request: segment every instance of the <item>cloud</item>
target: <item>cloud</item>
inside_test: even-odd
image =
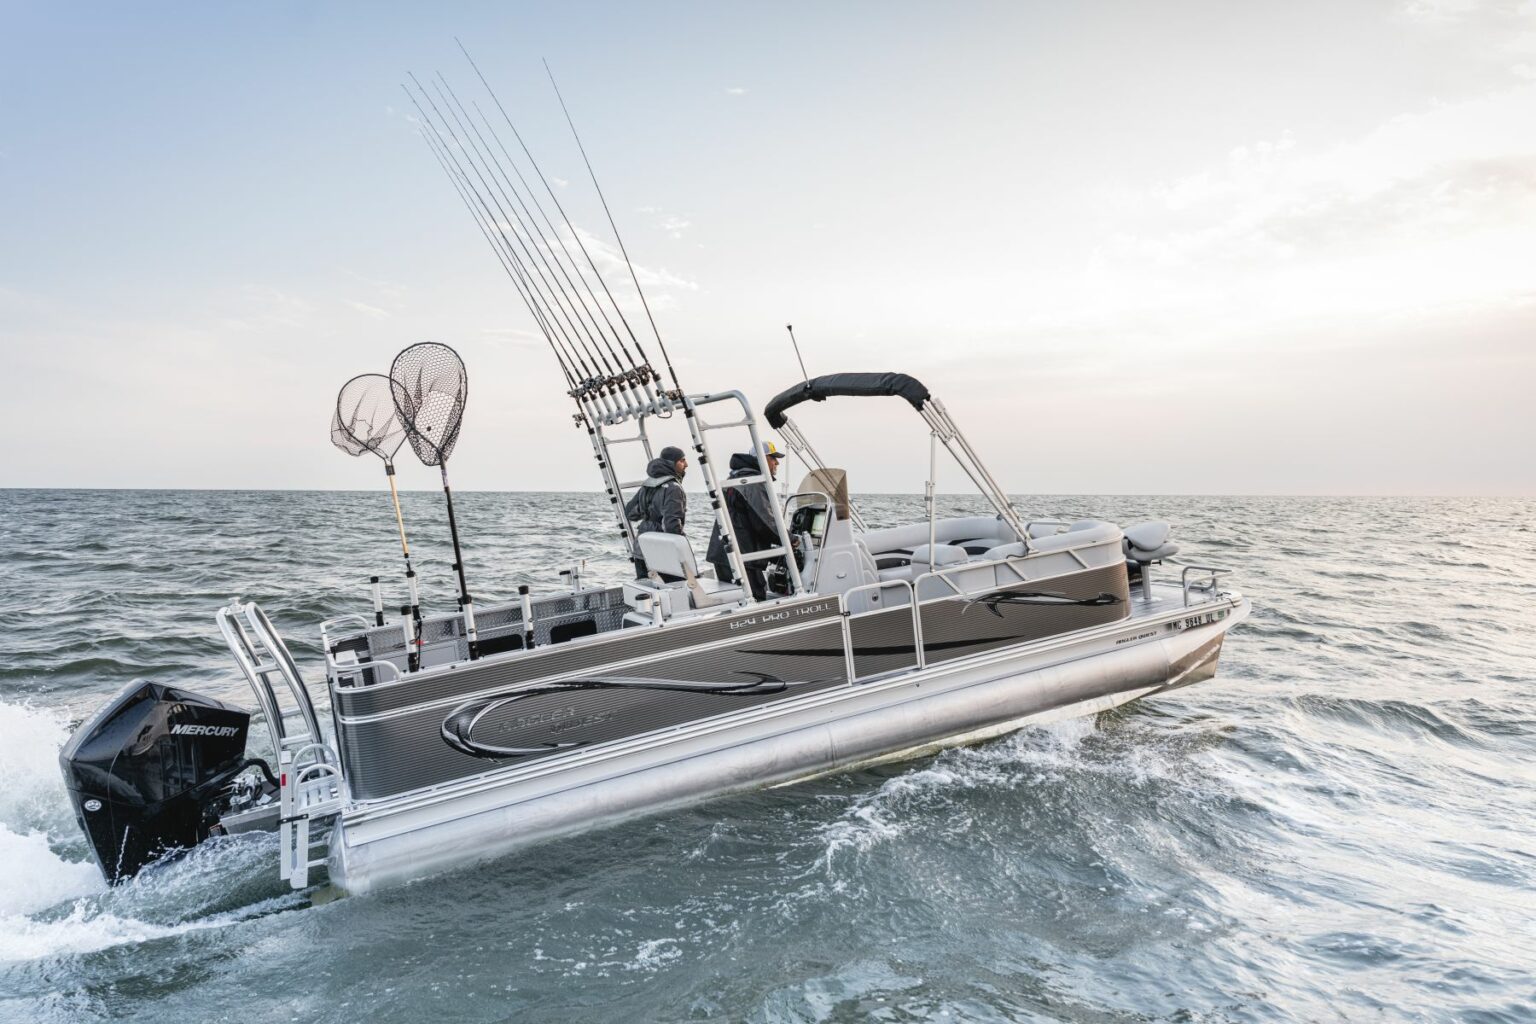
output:
[[[734,87],[729,87],[725,90],[728,95],[738,96],[746,94],[747,88],[736,86]]]
[[[344,300],[346,305],[356,311],[377,320],[389,319],[392,314],[386,310],[360,302],[352,300]]]
[[[479,333],[495,342],[506,343],[515,348],[527,348],[542,345],[546,340],[543,335],[535,331],[521,328],[507,327],[497,327],[495,328],[482,328]]]
[[[1444,25],[1464,20],[1480,7],[1479,0],[1408,0],[1401,8],[1402,15],[1410,21],[1427,25]]]
[[[629,283],[629,270],[618,248],[578,227],[576,231],[612,289],[616,281],[622,286]],[[633,270],[642,287],[651,287],[697,291],[700,287],[697,282],[680,277],[662,268],[650,268],[638,263],[633,263]]]
[[[346,267],[340,267],[343,274],[373,290],[380,298],[393,303],[398,303],[406,297],[408,290],[406,286],[368,276]]]
[[[1357,138],[1327,146],[1308,146],[1292,136],[1235,146],[1222,163],[1173,180],[1104,196],[1104,230],[1095,273],[1121,283],[1127,301],[1143,300],[1159,306],[1182,301],[1209,308],[1221,297],[1244,296],[1251,311],[1282,316],[1353,315],[1443,304],[1506,304],[1530,289],[1521,267],[1536,265],[1536,235],[1527,227],[1536,217],[1536,138],[1510,126],[1536,123],[1536,83],[1395,117]]]
[[[1484,53],[1495,62],[1517,61],[1507,69],[1520,77],[1531,77],[1531,67],[1521,59],[1536,57],[1536,0],[1407,0],[1398,10],[1402,19],[1424,31],[1467,44],[1469,51]]]

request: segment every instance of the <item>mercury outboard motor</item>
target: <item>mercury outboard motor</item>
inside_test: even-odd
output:
[[[219,815],[248,787],[235,781],[248,768],[258,766],[269,781],[273,778],[267,764],[244,757],[250,714],[216,700],[158,683],[136,682],[128,686],[78,729],[60,753],[60,763],[77,818],[93,846],[105,877],[111,884],[134,876],[142,867],[172,851],[191,848],[218,830]]]

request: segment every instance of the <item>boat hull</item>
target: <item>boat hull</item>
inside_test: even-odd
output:
[[[1248,601],[1236,595],[1200,606],[1197,615],[1125,620],[1073,638],[1000,651],[812,693],[787,703],[602,749],[575,751],[532,766],[342,813],[331,834],[328,866],[332,884],[349,893],[363,893],[499,857],[529,844],[727,795],[783,784],[876,762],[920,755],[1005,734],[1035,722],[1096,712],[1213,676],[1226,632],[1248,614]]]

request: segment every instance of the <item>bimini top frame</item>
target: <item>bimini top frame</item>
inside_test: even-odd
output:
[[[921,382],[906,374],[891,372],[872,373],[838,373],[811,378],[780,393],[768,403],[765,413],[769,425],[780,433],[789,447],[814,468],[825,469],[826,465],[787,416],[788,409],[807,401],[823,401],[830,397],[900,397],[910,404],[929,426],[932,436],[942,444],[1027,549],[1030,545],[1027,530],[1008,498],[940,402]],[[865,523],[854,508],[854,521],[862,530]]]

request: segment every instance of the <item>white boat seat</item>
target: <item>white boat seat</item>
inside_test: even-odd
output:
[[[969,556],[964,548],[957,545],[945,544],[934,545],[933,553],[936,557],[931,557],[929,545],[924,544],[914,549],[911,557],[912,573],[914,577],[928,571],[967,561]]]
[[[692,547],[686,536],[657,532],[639,534],[638,539],[641,555],[645,562],[651,582],[656,586],[688,590],[692,607],[697,609],[732,604],[743,599],[743,591],[739,585],[724,583],[716,579],[700,576]],[[682,578],[680,582],[666,583],[661,580],[663,575]]]
[[[1151,521],[1131,525],[1124,530],[1123,550],[1129,560],[1142,564],[1158,562],[1177,553],[1178,545],[1169,541],[1170,527],[1168,523],[1160,521]]]

